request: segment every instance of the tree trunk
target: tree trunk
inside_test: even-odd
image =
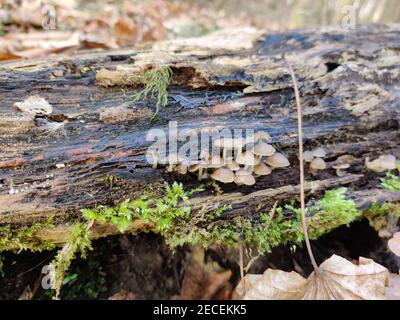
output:
[[[302,102],[305,150],[320,146],[327,150],[328,169],[312,173],[306,165],[307,195],[346,185],[359,208],[365,208],[373,201],[399,201],[400,195],[383,189],[379,184],[379,174],[365,170],[364,162],[367,157],[373,159],[382,154],[392,154],[400,159],[400,95],[400,25],[383,26],[373,25],[350,30],[336,29],[296,31],[279,34],[266,34],[253,30],[214,34],[200,38],[161,42],[151,48],[110,51],[87,51],[71,57],[52,57],[41,60],[12,62],[0,64],[0,224],[28,225],[54,214],[57,228],[41,233],[40,238],[61,243],[66,224],[79,216],[79,209],[104,204],[113,204],[127,198],[137,198],[147,189],[161,195],[164,182],[181,181],[188,190],[199,184],[194,174],[167,173],[163,165],[155,169],[145,161],[145,152],[150,143],[144,138],[150,128],[167,129],[169,121],[178,121],[178,127],[200,130],[204,127],[265,130],[271,135],[275,148],[288,156],[291,166],[258,178],[255,186],[222,185],[222,195],[207,189],[190,200],[196,210],[208,211],[229,203],[233,207],[224,215],[250,215],[256,211],[267,212],[275,203],[298,197],[299,181],[296,110],[291,78],[282,58],[283,54],[292,64],[299,82]],[[168,105],[152,118],[154,99],[130,103],[126,97],[142,89],[129,79],[143,68],[160,64],[170,66],[173,72],[170,85]],[[54,108],[48,117],[30,115],[19,111],[13,104],[33,95],[44,97]],[[329,164],[345,153],[355,157],[347,175],[339,177]],[[117,232],[113,227],[97,226],[92,231],[93,238]],[[42,122],[66,122],[51,133],[43,130]]]

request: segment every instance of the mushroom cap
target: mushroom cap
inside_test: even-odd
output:
[[[271,136],[265,131],[259,131],[254,134],[254,139],[255,141],[259,141],[264,140],[269,141],[271,140]]]
[[[312,156],[317,157],[321,157],[321,158],[326,156],[326,152],[324,148],[319,147],[314,149],[310,152],[312,152]]]
[[[208,168],[219,168],[223,166],[224,166],[224,159],[222,158],[218,155],[213,155],[209,160],[206,166]]]
[[[309,162],[311,162],[314,157],[311,151],[304,151],[303,153],[303,157],[304,161]]]
[[[229,183],[234,181],[235,176],[232,170],[229,169],[225,167],[221,167],[213,172],[211,175],[212,178],[218,181],[225,183]]]
[[[381,155],[378,159],[380,162],[380,166],[385,169],[388,170],[392,170],[396,169],[396,157],[390,154],[386,155]]]
[[[275,152],[275,148],[271,145],[268,144],[264,142],[259,142],[252,148],[252,152],[256,155],[263,156],[270,156],[274,154]]]
[[[177,172],[181,174],[185,174],[187,173],[188,165],[184,164],[185,163],[181,163],[179,164],[173,169]]]
[[[188,171],[190,172],[194,172],[198,170],[200,170],[198,169],[202,166],[198,163],[193,163],[195,164],[190,164],[188,167]]]
[[[310,166],[313,169],[318,170],[322,170],[326,168],[326,162],[321,158],[316,157],[311,161]]]
[[[239,170],[240,169],[240,165],[238,163],[234,162],[230,163],[225,166],[233,171]]]
[[[258,175],[267,175],[271,174],[272,171],[271,168],[264,163],[262,162],[261,162],[255,166],[254,169],[254,173]]]
[[[240,169],[235,172],[235,176],[240,176],[251,175],[251,172],[247,170],[243,169]]]
[[[260,159],[253,154],[253,153],[249,151],[244,151],[246,152],[238,153],[238,154],[235,160],[238,164],[247,165],[255,165],[259,163],[260,161]]]
[[[365,160],[365,164],[368,169],[373,171],[376,172],[382,172],[386,170],[393,170],[397,168],[396,163],[396,158],[392,155],[382,155],[378,157],[380,158],[374,160],[370,162],[368,156]]]
[[[240,184],[249,185],[254,185],[256,182],[254,176],[250,174],[236,175],[235,173],[234,182],[238,185],[242,185]],[[246,171],[245,169],[244,171]]]
[[[350,167],[350,164],[348,163],[343,163],[345,162],[342,163],[338,162],[340,163],[336,163],[332,165],[332,168],[335,169],[346,169]]]
[[[286,157],[283,154],[279,153],[275,153],[271,156],[268,156],[266,160],[266,163],[271,166],[279,168],[280,167],[286,167],[290,165],[290,163]]]

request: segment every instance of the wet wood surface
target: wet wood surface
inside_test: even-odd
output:
[[[365,157],[373,159],[382,154],[392,154],[400,159],[400,77],[400,25],[361,27],[355,30],[329,29],[295,31],[277,34],[266,34],[256,30],[233,34],[208,35],[202,38],[163,42],[147,48],[112,51],[88,51],[69,57],[51,57],[44,59],[0,64],[0,223],[30,224],[53,214],[60,227],[80,215],[79,209],[100,204],[114,204],[124,199],[138,197],[146,190],[152,190],[155,195],[162,193],[164,182],[181,181],[189,190],[199,184],[195,175],[182,175],[167,172],[162,165],[155,169],[145,161],[145,152],[150,143],[144,139],[150,128],[167,129],[169,121],[178,121],[178,129],[187,128],[200,130],[204,127],[265,130],[271,135],[276,148],[288,156],[292,166],[258,178],[255,186],[247,187],[230,184],[222,186],[223,195],[207,190],[192,199],[196,210],[216,207],[230,202],[233,209],[225,214],[250,215],[258,210],[267,210],[276,202],[294,198],[298,192],[297,129],[294,97],[291,80],[283,59],[283,54],[292,63],[300,84],[306,149],[318,146],[326,148],[328,165],[339,156],[349,154],[357,158],[345,177],[337,177],[332,167],[313,175],[307,168],[305,177],[311,184],[307,191],[308,195],[341,186],[348,186],[351,194],[364,194],[369,200],[379,189],[379,174],[367,171],[364,165]],[[133,103],[127,98],[141,88],[125,80],[142,67],[161,64],[170,66],[173,71],[168,104],[153,120],[154,99]],[[64,124],[57,130],[48,133],[41,128],[42,119],[19,112],[13,105],[31,95],[40,95],[53,106],[53,111],[44,121]],[[103,179],[110,176],[114,178],[112,189]],[[312,188],[312,181],[319,181],[318,187]],[[385,197],[399,201],[392,193]],[[19,193],[10,194],[11,188]]]

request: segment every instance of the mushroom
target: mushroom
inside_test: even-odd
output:
[[[255,166],[254,169],[254,173],[261,176],[262,175],[268,175],[272,172],[271,168],[264,163],[262,162],[261,162]]]
[[[311,162],[313,160],[314,156],[313,156],[311,151],[304,151],[303,153],[303,157],[304,161],[309,162]]]
[[[227,158],[227,154],[226,154],[228,150],[238,149],[242,148],[243,144],[243,139],[241,138],[233,138],[235,139],[229,138],[221,138],[214,141],[214,145],[220,148],[223,148],[223,158],[225,159]]]
[[[174,170],[179,173],[182,174],[186,174],[188,169],[188,165],[185,163],[181,163],[176,166],[175,166]]]
[[[313,170],[324,170],[326,167],[326,162],[321,158],[317,157],[313,159],[310,164],[310,168]]]
[[[157,168],[158,158],[157,160],[158,154],[157,150],[153,149],[151,151],[150,149],[150,153],[149,151],[152,161],[152,168],[155,169]]]
[[[224,165],[224,159],[222,158],[218,155],[213,155],[209,160],[206,166],[208,168],[219,168]]]
[[[240,169],[240,165],[238,163],[234,162],[231,163],[226,165],[227,167],[233,171],[236,171]]]
[[[232,170],[229,169],[225,167],[221,167],[213,172],[211,175],[212,178],[218,181],[225,183],[229,183],[234,181],[235,176]]]
[[[255,141],[261,141],[265,140],[266,141],[270,141],[271,139],[271,137],[267,132],[263,131],[259,131],[255,133],[254,138]]]
[[[290,165],[290,163],[286,157],[283,154],[279,153],[275,153],[271,156],[268,156],[266,160],[266,163],[272,167],[280,168],[281,167],[286,167]]]
[[[254,185],[256,182],[254,176],[248,171],[244,169],[239,169],[241,170],[236,171],[234,176],[234,180],[237,185],[243,185],[241,184],[248,185]]]
[[[376,159],[370,162],[368,156],[365,160],[365,166],[370,170],[376,172],[382,172],[388,170],[392,170],[396,169],[396,160],[395,156],[388,154],[390,155],[382,155],[377,158],[379,159]]]
[[[252,152],[256,155],[261,156],[270,156],[274,154],[275,152],[275,148],[272,146],[264,142],[259,142],[252,148]]]
[[[252,166],[256,165],[260,162],[260,158],[255,155],[251,152],[250,151],[246,151],[242,153],[237,154],[236,161],[238,164],[245,165],[245,169],[249,169]]]
[[[336,170],[336,175],[340,177],[345,175],[346,173],[345,169],[348,169],[350,166],[350,164],[346,163],[337,163],[332,165],[332,168]]]
[[[319,157],[321,158],[326,156],[326,152],[323,148],[319,147],[314,149],[311,151],[313,157]]]

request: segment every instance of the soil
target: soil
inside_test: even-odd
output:
[[[150,233],[148,234],[113,236],[95,241],[93,247],[87,258],[75,260],[69,272],[69,276],[78,275],[62,288],[61,299],[107,299],[118,292],[131,292],[134,299],[172,299],[180,293],[185,268],[190,260],[190,250],[186,248],[181,248],[173,252],[168,249],[160,237]],[[400,265],[400,258],[396,257],[387,250],[386,244],[368,224],[366,220],[352,223],[349,227],[343,226],[320,238],[312,243],[317,262],[321,262],[335,253],[351,260],[357,260],[359,256],[371,258],[388,268],[392,272],[398,272]],[[0,279],[0,299],[18,299],[28,286],[34,291],[33,299],[51,299],[51,292],[43,290],[40,285],[42,267],[50,261],[56,252],[48,252],[36,253],[24,252],[19,254],[4,253],[4,277]],[[289,246],[279,246],[270,253],[259,257],[249,269],[249,273],[261,273],[267,268],[275,268],[287,271],[296,271],[306,277],[312,270],[305,248],[297,248],[294,253]],[[204,258],[216,261],[223,269],[231,269],[232,275],[230,281],[234,287],[239,279],[239,269],[237,252],[220,248],[208,249]]]

